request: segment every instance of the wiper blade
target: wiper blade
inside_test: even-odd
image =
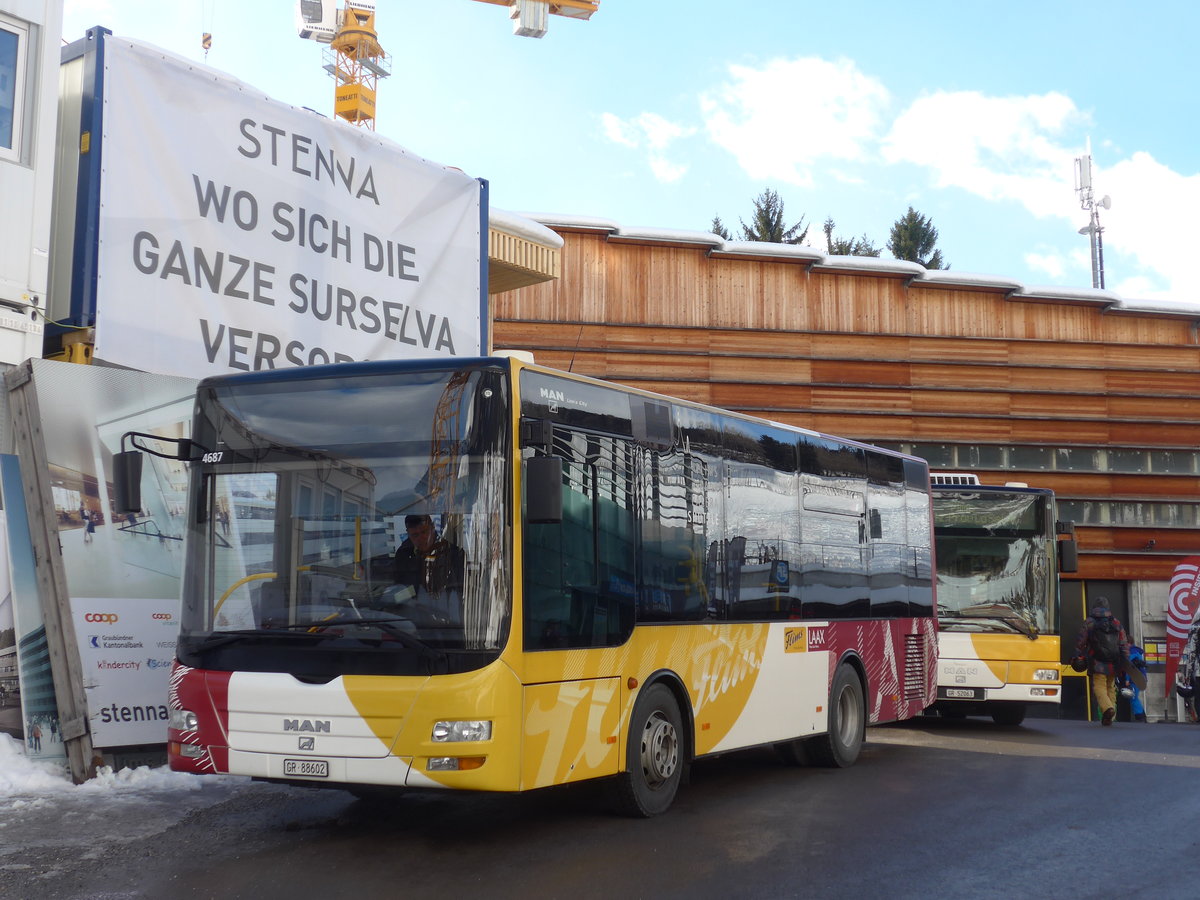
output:
[[[308,632],[293,632],[288,630],[291,626],[285,626],[278,629],[243,629],[218,632],[201,639],[195,649],[200,651],[212,649],[227,644],[253,638],[272,637],[280,637],[301,638],[317,636]],[[302,627],[312,627],[310,623]]]
[[[1036,640],[1039,636],[1038,631],[1019,615],[970,615],[943,613],[938,614],[939,622],[976,624],[981,623],[991,623],[1000,625],[1016,633],[1022,634],[1032,640]]]
[[[445,653],[433,647],[397,625],[396,623],[410,623],[406,617],[396,615],[366,616],[358,607],[353,607],[354,617],[339,613],[321,620],[285,626],[287,628],[297,628],[316,629],[350,627],[354,628],[375,627],[410,649],[416,650],[430,666],[430,674],[436,674],[443,671],[447,658]],[[312,636],[320,636],[321,631],[313,631]]]

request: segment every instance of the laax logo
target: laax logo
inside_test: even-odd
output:
[[[84,615],[84,620],[89,623],[101,623],[114,624],[119,621],[119,615],[111,613],[88,613]]]
[[[331,733],[331,721],[327,720],[313,720],[283,719],[283,732],[300,732]]]

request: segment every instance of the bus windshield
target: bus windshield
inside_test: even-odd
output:
[[[937,594],[940,628],[949,631],[1020,633],[1032,636],[1054,630],[1054,590],[1051,552],[1054,535],[1050,525],[1046,500],[1043,494],[988,491],[951,492],[936,489],[933,499],[937,569]]]
[[[421,369],[399,365],[369,374],[311,375],[269,381],[246,377],[208,381],[199,389],[193,438],[201,461],[195,465],[179,655],[183,663],[209,669],[287,671],[297,675],[378,674],[467,670],[486,664],[503,647],[511,615],[509,548],[505,527],[509,500],[509,404],[506,374],[497,367]]]

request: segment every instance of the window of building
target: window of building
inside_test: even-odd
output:
[[[4,15],[0,15],[0,159],[19,160],[21,145],[21,126],[24,112],[25,72],[29,28]]]

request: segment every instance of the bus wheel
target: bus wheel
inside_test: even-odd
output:
[[[1017,702],[995,702],[989,712],[996,725],[1013,727],[1018,726],[1023,722],[1026,713],[1025,704]]]
[[[655,684],[646,690],[637,703],[631,719],[627,749],[627,769],[614,780],[613,798],[618,812],[630,816],[647,818],[665,812],[671,804],[681,781],[686,759],[682,740],[683,732],[681,716],[675,697],[665,685]]]
[[[851,666],[843,664],[836,671],[830,691],[828,732],[809,740],[807,747],[814,762],[821,766],[838,768],[851,766],[856,761],[864,740],[866,716],[862,685],[856,672]]]

